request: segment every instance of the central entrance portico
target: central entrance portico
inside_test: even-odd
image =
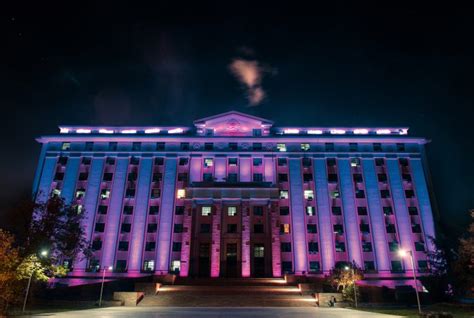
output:
[[[183,248],[190,250],[182,255],[189,255],[189,259],[182,258],[180,263],[189,265],[183,267],[180,276],[203,277],[269,277],[281,275],[280,264],[271,258],[273,253],[279,255],[280,251],[278,231],[273,230],[276,226],[278,203],[278,188],[273,187],[270,183],[259,182],[235,183],[209,183],[195,183],[190,187],[186,189],[186,212],[185,217],[189,226],[189,241],[183,240]]]

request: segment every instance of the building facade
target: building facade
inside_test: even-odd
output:
[[[412,261],[399,258],[397,251],[403,249],[413,251],[416,270],[421,273],[427,270],[426,250],[432,249],[429,238],[435,235],[424,149],[427,139],[408,137],[408,128],[362,128],[278,127],[268,120],[237,112],[230,112],[194,121],[194,127],[84,127],[62,126],[58,135],[38,137],[42,149],[33,189],[36,199],[43,202],[51,195],[61,196],[85,215],[84,227],[94,253],[92,259],[63,260],[72,267],[70,277],[99,277],[103,268],[114,267],[110,275],[131,277],[175,273],[181,276],[204,277],[280,277],[286,273],[322,277],[336,265],[353,261],[365,271],[367,280],[390,281],[411,277]]]

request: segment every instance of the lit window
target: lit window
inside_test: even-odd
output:
[[[280,199],[288,199],[288,190],[280,190]]]
[[[332,198],[334,199],[339,198],[340,194],[339,191],[332,191],[331,194],[331,198]]]
[[[77,205],[76,206],[76,210],[77,214],[81,214],[83,209],[83,205],[79,205],[81,204]]]
[[[173,260],[171,266],[171,271],[176,273],[177,272],[181,271],[180,270],[181,261],[179,260]]]
[[[228,161],[229,166],[236,166],[237,164],[237,158],[229,158]]]
[[[70,150],[71,144],[70,142],[63,142],[62,145],[61,149],[62,151],[66,151]]]
[[[304,151],[309,151],[310,149],[310,144],[306,143],[302,143],[301,146],[301,150]]]
[[[283,234],[289,234],[290,232],[290,224],[281,224],[280,227],[280,233]]]
[[[315,214],[315,208],[311,206],[307,206],[306,208],[306,212],[308,216],[314,216]]]
[[[110,190],[108,189],[102,189],[101,192],[101,199],[104,200],[109,198],[110,196]]]
[[[277,150],[281,152],[285,152],[287,151],[286,146],[285,144],[277,144]]]
[[[145,259],[144,264],[143,270],[147,272],[150,272],[154,271],[154,260],[146,260]]]
[[[207,167],[212,167],[213,165],[213,159],[211,158],[205,158],[204,161],[204,166]]]
[[[185,196],[185,189],[178,189],[177,194],[177,198],[179,199],[183,199]]]
[[[76,190],[76,199],[78,199],[78,200],[84,197],[85,193],[85,189],[81,189],[83,188]]]
[[[264,246],[262,245],[255,245],[254,248],[254,257],[264,257]]]
[[[307,200],[313,200],[314,195],[313,194],[313,190],[304,190],[304,198]]]
[[[356,167],[360,166],[360,159],[358,158],[352,158],[351,161],[351,167]]]
[[[235,207],[228,207],[227,212],[228,212],[228,216],[236,216],[237,214],[237,208]]]
[[[204,216],[210,216],[211,214],[211,207],[209,206],[203,206],[202,209],[201,213],[203,217]]]

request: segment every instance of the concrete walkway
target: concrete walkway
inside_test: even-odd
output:
[[[93,309],[63,312],[57,313],[47,313],[34,316],[32,317],[85,317],[89,318],[100,317],[131,317],[135,318],[154,317],[160,318],[205,317],[225,318],[232,317],[265,317],[278,318],[282,317],[301,318],[338,318],[342,317],[361,318],[369,318],[382,317],[380,318],[401,317],[396,316],[365,312],[348,309],[336,308],[310,308],[294,307],[288,308],[284,307],[246,308],[206,308],[202,307],[198,308],[152,307],[111,307],[109,308]]]

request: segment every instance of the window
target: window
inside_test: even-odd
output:
[[[237,224],[227,224],[227,233],[237,233]]]
[[[391,241],[393,242],[389,242],[389,248],[390,252],[398,252],[399,248],[399,246],[398,242]]]
[[[105,172],[103,176],[103,181],[108,181],[106,182],[112,181],[113,177],[113,173],[107,172]]]
[[[233,207],[229,207],[228,206],[227,211],[228,216],[236,216],[237,214],[237,208],[232,206]]]
[[[61,190],[59,189],[53,189],[51,195],[51,197],[59,197],[61,194]]]
[[[281,242],[281,252],[291,252],[291,242]]]
[[[189,149],[189,143],[187,142],[184,142],[180,143],[180,149],[184,151],[190,150]]]
[[[414,198],[415,196],[415,194],[413,190],[405,190],[405,194],[406,198]]]
[[[177,192],[177,199],[181,199],[185,198],[186,192],[185,194],[185,189],[178,189]]]
[[[307,233],[311,233],[312,234],[317,233],[317,228],[316,224],[307,224]]]
[[[182,166],[187,165],[188,163],[188,158],[180,158],[179,161],[179,165]]]
[[[254,216],[263,216],[263,206],[254,206],[253,208],[253,212]]]
[[[145,260],[144,263],[143,267],[143,271],[148,272],[153,272],[154,270],[154,260]]]
[[[402,152],[406,151],[405,150],[405,144],[401,143],[397,143],[396,145],[397,149],[397,151]]]
[[[103,223],[96,223],[95,228],[95,232],[103,233],[105,228],[105,224]]]
[[[133,213],[133,211],[134,207],[132,206],[126,205],[125,207],[124,205],[123,214],[128,215],[132,215]]]
[[[393,215],[393,210],[391,206],[384,206],[383,208],[383,212],[385,216]]]
[[[369,224],[360,224],[360,229],[361,233],[365,234],[369,234],[370,232],[370,228]]]
[[[362,245],[363,252],[372,252],[372,246],[371,242],[363,242]]]
[[[337,190],[333,191],[331,191],[331,195],[330,193],[332,199],[336,199],[340,197],[340,192]]]
[[[418,251],[424,252],[425,250],[425,246],[423,242],[415,242],[415,250]]]
[[[121,233],[130,233],[131,229],[131,224],[129,223],[122,223],[121,228]]]
[[[208,182],[212,182],[214,180],[212,174],[213,173],[204,173],[203,176],[203,181]]]
[[[382,148],[381,143],[373,143],[373,150],[377,152],[378,152],[382,151]]]
[[[159,212],[159,206],[150,206],[149,209],[149,214],[152,215],[157,215]]]
[[[355,197],[358,198],[365,198],[365,194],[364,190],[358,189],[356,189],[355,192]]]
[[[400,158],[399,161],[400,165],[404,167],[407,167],[408,165],[408,159],[406,158]]]
[[[401,261],[391,261],[391,264],[392,272],[402,272],[403,270]]]
[[[288,190],[280,190],[280,199],[288,199]]]
[[[376,158],[375,161],[375,165],[378,166],[383,166],[384,164],[384,159],[382,158]]]
[[[110,196],[110,190],[108,189],[102,189],[101,192],[101,199],[104,200],[109,198]]]
[[[337,174],[330,173],[329,175],[328,173],[328,182],[331,183],[336,183],[338,182],[338,178]]]
[[[381,197],[384,198],[388,198],[390,197],[390,193],[389,190],[381,190],[380,193],[381,193]]]
[[[349,143],[349,149],[352,153],[353,152],[358,150],[358,147],[357,143]],[[352,164],[352,159],[351,161],[351,166],[355,167]]]
[[[325,151],[329,151],[330,152],[334,151],[334,143],[325,143]]]
[[[178,173],[178,177],[177,178],[179,182],[186,182],[188,179],[188,174],[186,173]]]
[[[210,233],[210,231],[211,225],[207,223],[202,223],[204,224],[200,224],[200,233],[206,234],[204,233]]]
[[[260,143],[253,143],[252,145],[252,149],[255,151],[261,151],[262,149],[262,144]]]
[[[313,273],[320,272],[320,263],[317,261],[310,261],[309,263],[310,267],[309,268],[309,272]]]
[[[283,173],[279,173],[281,174],[278,174],[278,181],[281,182],[288,182],[288,175]]]
[[[365,207],[357,207],[358,215],[365,215],[369,214],[367,212],[367,208]]]
[[[183,224],[174,224],[174,233],[182,233],[183,231]]]
[[[238,150],[238,144],[236,143],[229,143],[229,149],[232,150]]]
[[[418,270],[421,272],[426,272],[428,269],[428,262],[425,260],[418,260]]]
[[[211,158],[205,158],[204,161],[204,167],[212,167],[213,165],[213,159]]]
[[[205,143],[204,146],[204,150],[209,150],[207,151],[213,150],[214,146],[213,143]]]
[[[319,250],[318,243],[316,242],[309,242],[308,245],[308,250],[309,254],[315,254],[319,252]]]
[[[278,158],[278,166],[286,166],[287,164],[287,159],[285,158]]]
[[[78,200],[84,197],[85,195],[85,189],[81,188],[79,189],[77,189],[76,192],[75,196]]]
[[[184,215],[185,207],[183,206],[176,206],[175,209],[175,215]]]
[[[289,234],[290,232],[290,224],[280,224],[280,233],[283,234]]]
[[[206,129],[206,136],[210,136],[214,135],[214,129],[210,128],[212,129]]]
[[[394,224],[387,224],[386,227],[386,232],[389,233],[396,233],[396,229]]]
[[[130,172],[128,175],[128,181],[132,181],[132,182],[137,180],[137,173],[135,172]]]
[[[364,267],[365,271],[370,272],[374,272],[375,270],[375,265],[374,261],[364,261]]]
[[[344,233],[343,226],[342,224],[334,224],[333,227],[334,233],[337,234],[342,235]]]
[[[336,242],[335,244],[335,248],[336,252],[345,252],[345,243],[343,242]]]
[[[155,182],[161,182],[162,178],[162,173],[156,172],[154,174],[153,172],[152,181]]]
[[[239,159],[235,158],[229,158],[228,161],[229,166],[237,166],[237,160]]]
[[[308,143],[302,143],[301,146],[301,150],[304,151],[309,151],[310,149],[310,144]]]
[[[281,143],[277,144],[277,150],[281,152],[286,152],[287,150],[286,145]]]
[[[227,181],[231,183],[235,183],[238,182],[238,175],[235,173],[229,173],[228,176]]]
[[[80,173],[79,174],[79,181],[86,181],[88,178],[88,173],[86,172],[82,172]]]
[[[253,165],[256,166],[261,166],[262,164],[262,158],[253,158]]]
[[[180,272],[180,268],[181,262],[180,260],[173,260],[171,264],[171,271],[175,273],[179,273]]]
[[[138,165],[140,161],[140,158],[133,156],[130,159],[130,164],[133,165]]]
[[[151,223],[147,225],[147,233],[156,233],[157,229],[157,224],[155,223]]]
[[[289,207],[280,207],[280,215],[289,215]]]
[[[108,149],[110,151],[116,151],[117,149],[117,147],[118,143],[116,142],[109,142]]]
[[[335,215],[342,215],[342,211],[341,207],[337,206],[333,206],[332,209],[332,214]]]
[[[281,263],[282,273],[292,273],[292,262],[290,261],[282,261]]]
[[[402,174],[402,179],[407,182],[411,182],[412,180],[411,175],[409,174]]]
[[[314,197],[313,190],[304,190],[304,198],[307,200],[313,200]]]
[[[91,158],[89,157],[83,157],[82,160],[82,164],[85,165],[90,165],[91,163]]]
[[[303,167],[311,167],[311,158],[303,158],[302,161]]]
[[[97,251],[97,250],[101,250],[102,246],[102,241],[100,240],[94,240],[92,243],[92,247],[91,245],[92,250]]]
[[[68,161],[68,157],[67,157],[62,156],[58,158],[58,164],[64,166],[66,165]]]
[[[60,181],[64,179],[64,173],[62,172],[56,172],[55,177],[54,175],[54,180]]]
[[[378,179],[379,182],[383,182],[383,183],[387,182],[387,175],[384,173],[379,174],[377,175]]]
[[[313,175],[310,173],[307,173],[303,174],[303,180],[304,182],[308,182],[313,181]]]
[[[255,244],[254,247],[254,257],[261,258],[265,257],[264,256],[264,246],[261,244]]]
[[[355,183],[359,183],[363,182],[363,179],[361,174],[357,173],[353,175],[353,179]]]
[[[154,251],[156,247],[156,242],[146,242],[145,247],[145,251]]]
[[[173,242],[172,249],[173,252],[180,252],[182,248],[182,243],[180,242]]]
[[[421,233],[421,228],[420,224],[412,224],[412,233]]]
[[[413,216],[414,215],[418,215],[418,212],[417,207],[411,206],[413,207],[408,207],[408,210],[409,214]]]
[[[156,149],[157,151],[161,151],[165,150],[165,143],[163,142],[157,142],[156,145]]]
[[[263,175],[260,173],[257,173],[253,174],[253,181],[256,182],[262,182],[263,180]]]
[[[258,137],[262,135],[262,130],[260,129],[253,129],[252,132],[253,132],[253,136]]]
[[[102,214],[103,215],[107,214],[108,206],[104,205],[99,205],[98,208],[98,214]]]
[[[203,206],[201,210],[201,215],[204,216],[210,216],[212,211],[212,208],[209,206]]]
[[[156,157],[154,161],[154,164],[159,166],[164,164],[164,158],[162,157]]]
[[[264,233],[264,225],[262,224],[254,224],[254,233],[260,234]]]
[[[133,142],[132,145],[132,151],[140,151],[141,149],[141,142]]]
[[[63,142],[61,148],[62,151],[69,151],[71,147],[71,143],[69,142]]]
[[[127,241],[119,241],[118,250],[121,251],[128,251],[129,246],[129,242]]]
[[[132,188],[128,188],[127,190],[126,188],[126,198],[131,198],[135,197],[136,189]]]
[[[315,214],[315,207],[311,206],[307,206],[306,208],[306,212],[307,216],[314,216]]]
[[[116,263],[115,272],[126,272],[126,268],[127,264],[126,260],[117,260]]]

